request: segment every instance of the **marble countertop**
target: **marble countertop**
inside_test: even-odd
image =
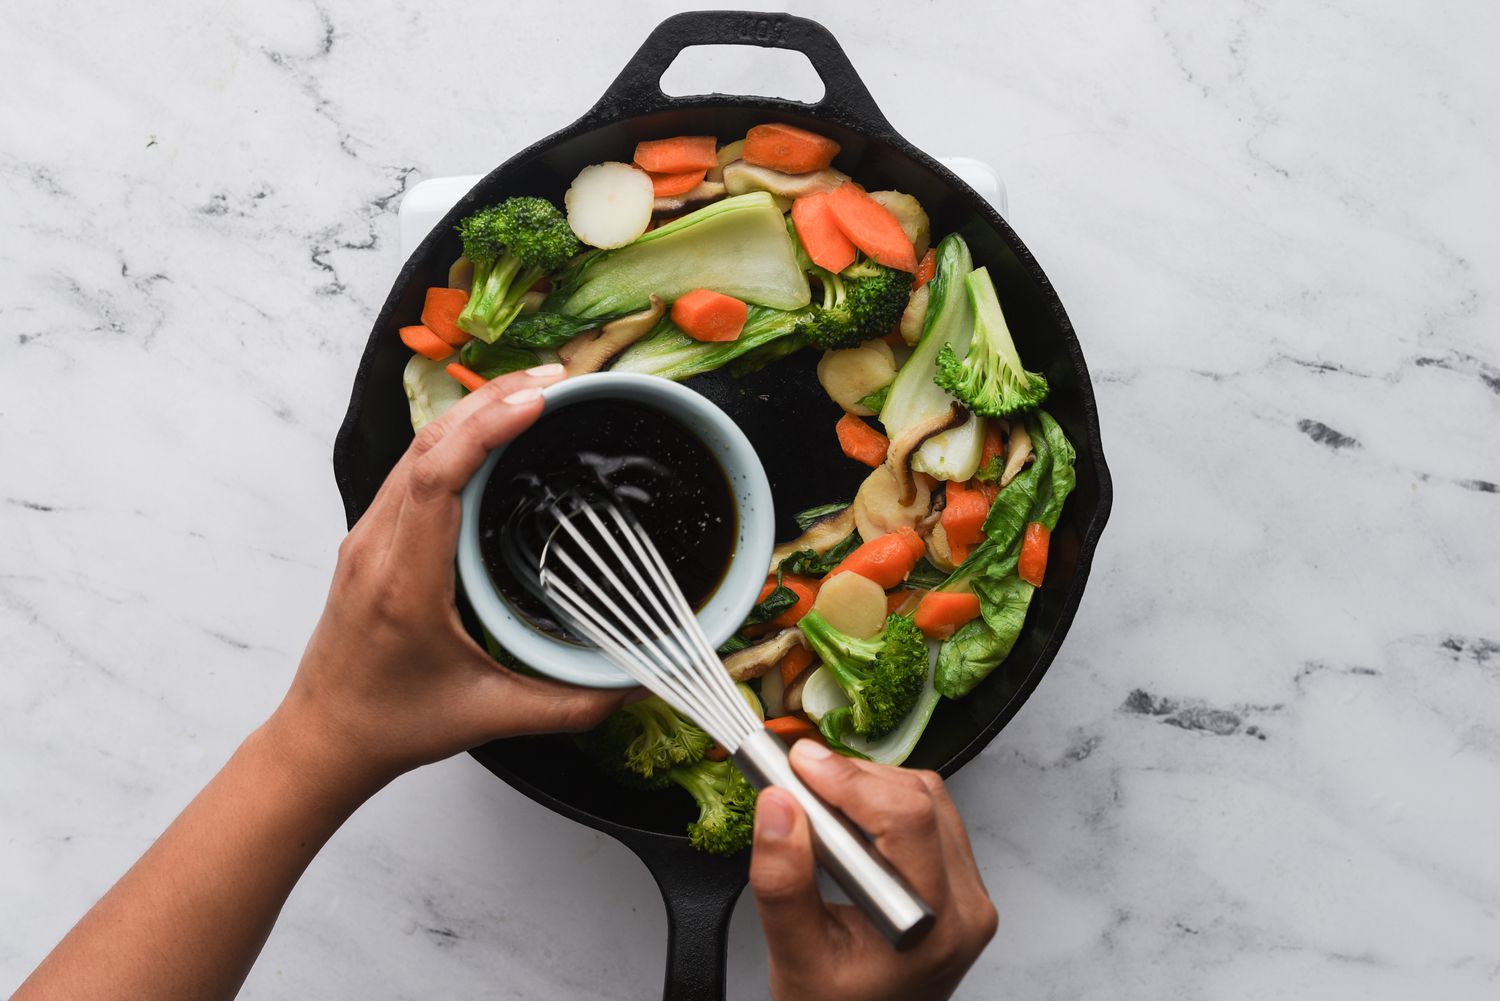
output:
[[[872,0],[858,19],[834,3],[798,4],[836,32],[895,127],[923,149],[991,161],[1009,184],[1012,220],[1063,294],[1094,373],[1117,498],[1084,604],[1061,655],[1020,716],[953,782],[1003,923],[960,998],[1491,998],[1500,992],[1500,348],[1496,339],[1496,8],[1489,4],[1122,3],[902,4]],[[471,3],[174,2],[137,12],[8,6],[0,46],[9,73],[0,110],[0,437],[0,990],[9,990],[162,829],[280,697],[323,599],[343,522],[328,460],[359,351],[397,265],[395,203],[421,178],[481,172],[584,111],[668,5],[533,4],[485,19]],[[539,808],[462,757],[403,778],[358,813],[309,870],[245,988],[245,998],[643,998],[659,992],[666,921],[647,871],[619,844]],[[682,86],[754,91],[791,86],[778,61],[750,56],[699,63]],[[732,998],[764,998],[764,952],[751,905],[742,901],[731,935]],[[485,31],[486,84],[463,71]]]

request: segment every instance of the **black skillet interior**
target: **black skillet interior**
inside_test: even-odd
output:
[[[658,26],[596,106],[579,121],[517,155],[483,179],[442,221],[406,262],[371,333],[334,454],[335,475],[352,525],[412,437],[400,376],[409,354],[397,337],[397,328],[416,321],[426,287],[445,284],[447,267],[461,252],[453,225],[473,208],[519,194],[541,195],[560,204],[566,188],[582,166],[606,160],[627,160],[637,140],[685,134],[714,134],[726,142],[742,137],[751,125],[770,120],[793,122],[832,137],[844,147],[835,164],[870,189],[893,188],[916,195],[930,215],[934,234],[962,233],[977,263],[990,268],[1022,356],[1044,371],[1054,389],[1047,406],[1078,449],[1078,483],[1054,535],[1045,585],[1036,594],[1021,638],[1005,663],[964,700],[943,702],[908,764],[950,774],[980,750],[1018,710],[1052,660],[1078,606],[1095,544],[1107,518],[1111,494],[1088,373],[1071,325],[1051,284],[1020,240],[982,197],[891,129],[830,33],[814,22],[782,14],[696,12],[674,16]],[[839,412],[815,381],[815,353],[803,352],[744,379],[716,373],[688,383],[724,408],[755,443],[771,478],[781,538],[794,534],[791,513],[822,502],[852,498],[863,469],[841,455],[831,428]],[[492,743],[474,754],[502,778],[545,805],[623,839],[645,858],[686,845],[681,832],[692,811],[684,796],[626,791],[599,775],[561,738],[524,738]],[[721,94],[674,99],[661,93],[657,82],[679,50],[694,44],[745,44],[796,49],[807,55],[828,89],[818,105]],[[743,861],[704,867],[703,883],[742,880]]]

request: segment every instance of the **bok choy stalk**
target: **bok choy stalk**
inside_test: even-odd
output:
[[[687,336],[666,315],[652,332],[626,350],[611,367],[609,371],[656,375],[676,381],[682,381],[727,365],[739,358],[794,334],[799,324],[810,312],[810,308],[786,311],[751,304],[746,322],[737,340],[722,342],[702,342]]]
[[[669,302],[696,288],[708,288],[750,303],[781,310],[793,310],[809,305],[810,291],[807,278],[799,264],[783,216],[768,192],[754,192],[719,200],[646,233],[622,248],[593,252],[577,259],[561,277],[543,309],[584,318],[609,318],[644,309],[652,293]]]
[[[935,382],[939,355],[944,347],[961,354],[967,352],[974,325],[974,310],[966,289],[966,279],[973,270],[972,256],[963,239],[954,233],[943,240],[936,249],[936,271],[930,285],[929,304],[921,338],[892,383],[878,416],[893,442],[908,428],[948,411],[955,399]],[[973,415],[963,425],[928,439],[912,457],[911,468],[944,479],[962,481],[971,478],[979,466],[983,448],[983,421]]]
[[[409,402],[409,414],[414,433],[418,431],[441,415],[466,394],[464,388],[446,372],[444,363],[430,360],[420,355],[413,355],[406,365],[403,374],[403,387]]]
[[[935,685],[934,669],[936,644],[929,642],[929,666],[923,686],[913,706],[894,729],[880,738],[873,740],[847,729],[839,742],[859,755],[879,764],[896,765],[903,763],[915,747],[929,722],[940,697]],[[850,706],[850,701],[828,668],[819,666],[808,678],[802,691],[803,708],[814,722],[820,722],[823,717]]]

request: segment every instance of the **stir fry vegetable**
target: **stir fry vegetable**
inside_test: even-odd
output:
[[[631,160],[593,164],[580,171],[559,207],[539,197],[516,197],[472,213],[458,227],[464,252],[398,335],[414,353],[402,377],[416,429],[489,379],[546,361],[561,360],[572,377],[606,369],[684,380],[724,368],[737,377],[806,350],[819,351],[818,381],[843,414],[827,430],[849,461],[870,468],[857,493],[796,514],[799,534],[775,547],[759,600],[735,635],[718,650],[725,670],[766,726],[786,740],[816,739],[845,754],[898,765],[914,751],[942,698],[963,698],[1003,665],[1020,638],[1034,592],[1046,586],[1053,536],[1075,481],[1073,445],[1044,410],[1049,381],[1023,362],[992,276],[955,232],[935,240],[933,221],[915,196],[896,190],[867,191],[834,165],[844,153],[838,143],[797,126],[767,122],[726,143],[705,135],[647,138],[628,151]],[[696,848],[725,855],[745,848],[752,832],[755,790],[700,727],[654,696],[622,709],[577,743],[600,768],[642,795],[691,796],[699,812],[686,831]]]

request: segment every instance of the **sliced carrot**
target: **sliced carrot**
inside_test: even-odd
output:
[[[981,456],[979,464],[981,468],[985,466],[993,459],[1003,459],[1006,452],[1004,441],[999,422],[993,419],[987,419],[984,424],[984,433]]]
[[[729,754],[727,750],[717,743],[714,743],[704,755],[705,759],[716,762],[727,760]]]
[[[941,521],[950,546],[962,547],[966,550],[984,538],[983,526],[989,511],[989,503],[982,491],[975,489],[971,484],[951,481],[946,486],[946,503],[941,515]]]
[[[915,275],[914,288],[919,287],[931,281],[935,274],[936,264],[936,257],[935,248],[930,247],[918,263]]]
[[[807,738],[824,742],[821,734],[817,727],[805,719],[790,715],[786,715],[764,721],[764,727],[779,736],[789,745],[800,739]]]
[[[486,384],[488,380],[459,363],[449,363],[444,370],[453,378],[471,392],[476,391]]]
[[[922,599],[913,616],[914,623],[927,637],[946,638],[959,626],[980,616],[980,603],[978,597],[972,593],[929,591]]]
[[[802,646],[792,648],[779,662],[779,668],[784,686],[792,684],[797,678],[814,661],[814,656],[810,650]]]
[[[891,591],[887,596],[887,615],[893,614],[904,613],[908,610],[909,606],[914,603],[923,592],[912,589],[902,589]]]
[[[772,625],[783,627],[791,627],[811,610],[817,596],[819,581],[809,577],[792,574],[782,574],[782,583],[796,593],[798,597],[796,604],[770,621]]]
[[[838,226],[828,206],[828,192],[820,192],[794,200],[791,215],[798,237],[810,259],[821,268],[837,273],[850,266],[856,259],[856,247]]]
[[[829,573],[828,578],[843,572],[857,573],[887,589],[899,586],[925,553],[925,544],[913,529],[903,525],[899,530],[862,543]]]
[[[399,333],[402,342],[413,351],[433,361],[439,361],[454,354],[454,347],[441,339],[424,325],[414,325],[400,328]]]
[[[885,460],[889,447],[889,439],[857,416],[845,413],[836,424],[836,431],[841,449],[846,456],[873,468],[879,467]]]
[[[828,194],[828,206],[839,228],[859,250],[879,264],[903,271],[916,272],[917,263],[913,245],[892,213],[869,196],[860,186],[851,181],[842,184]]]
[[[746,135],[742,155],[747,163],[794,174],[823,170],[830,166],[841,147],[836,141],[802,128],[784,123],[768,123],[750,128]]]
[[[1044,523],[1031,521],[1026,527],[1018,559],[1017,573],[1020,578],[1037,587],[1041,586],[1045,576],[1050,540],[1050,532]]]
[[[687,292],[674,302],[671,309],[671,319],[681,330],[696,340],[707,342],[725,342],[737,339],[747,319],[748,309],[746,302],[712,290],[700,288]]]
[[[667,174],[677,174],[700,170],[706,171],[718,165],[716,139],[712,136],[680,136],[666,139],[643,141],[637,144],[634,155],[635,164],[648,172]]]
[[[421,317],[422,323],[437,336],[449,344],[458,347],[472,338],[457,326],[457,318],[470,297],[466,290],[434,287],[427,289]]]
[[[679,173],[665,173],[647,172],[652,181],[654,195],[658,198],[674,197],[691,191],[703,181],[706,175],[706,169]]]
[[[1006,450],[999,422],[990,418],[986,422],[980,462],[981,470],[997,460],[1003,461]],[[984,496],[988,505],[992,505],[1000,490],[998,481],[985,482],[975,479],[970,485],[981,492]]]

